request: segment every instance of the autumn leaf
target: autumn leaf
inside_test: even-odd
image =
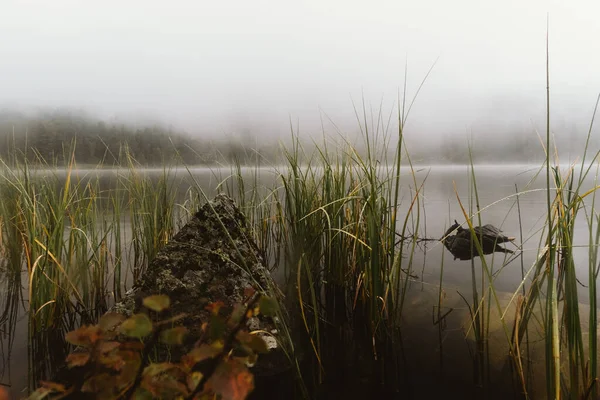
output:
[[[247,299],[251,298],[256,292],[256,291],[253,287],[249,286],[244,289],[244,297]]]
[[[36,390],[32,393],[30,395],[27,400],[40,400],[44,399],[49,396],[52,391],[50,389],[41,387]]]
[[[260,336],[251,334],[247,332],[243,331],[238,331],[236,335],[236,339],[243,344],[255,352],[263,354],[268,352],[269,350],[266,343]]]
[[[225,304],[221,301],[216,301],[218,302],[211,303],[206,306],[205,309],[209,311],[214,315],[212,316],[216,316],[218,315],[220,310],[224,305]]]
[[[277,312],[277,304],[276,300],[271,297],[265,296],[261,296],[259,303],[260,312],[264,315],[267,316],[276,316]]]
[[[202,379],[203,375],[200,371],[196,371],[187,376],[187,384],[188,388],[190,391],[194,391]]]
[[[134,393],[133,398],[135,400],[151,400],[154,398],[151,393],[147,390],[141,387],[138,387]]]
[[[86,347],[91,347],[101,337],[99,327],[95,326],[89,326],[85,325],[73,331],[69,332],[65,335],[65,339],[70,343],[77,346]]]
[[[44,388],[46,388],[54,392],[65,393],[66,389],[64,385],[59,383],[48,381],[40,381],[40,386]]]
[[[121,333],[127,336],[139,338],[145,337],[152,332],[152,323],[146,314],[136,314],[126,320],[120,325],[119,329]]]
[[[217,340],[223,337],[227,328],[225,323],[222,318],[214,315],[211,318],[209,326],[209,335],[212,340]]]
[[[125,362],[119,353],[114,354],[102,355],[98,358],[99,362],[106,367],[112,369],[116,371],[120,371],[125,364]]]
[[[187,328],[182,326],[178,326],[161,332],[160,337],[161,342],[170,345],[178,345],[182,344],[185,336],[188,332]]]
[[[198,363],[206,359],[212,358],[220,354],[221,350],[209,345],[204,343],[199,346],[194,348],[187,354],[182,357],[182,363],[189,368],[191,368]]]
[[[107,341],[100,343],[97,347],[97,351],[102,354],[105,354],[112,351],[117,348],[121,346],[121,343],[113,341]]]
[[[112,393],[112,389],[115,388],[115,377],[110,375],[107,373],[99,373],[101,374],[94,375],[85,381],[81,388],[81,392],[95,393],[98,398],[105,398],[110,393]]]
[[[111,331],[113,329],[123,322],[126,318],[123,314],[115,313],[110,312],[105,314],[100,318],[98,322],[98,326],[105,332]]]
[[[227,360],[220,363],[215,372],[207,382],[207,386],[216,394],[221,396],[222,400],[242,400],[246,399],[248,395],[254,388],[254,383],[253,376],[244,365],[238,362],[230,360]]]
[[[247,308],[240,304],[236,304],[234,307],[230,317],[228,321],[228,326],[233,327],[237,326],[244,316]]]
[[[146,367],[144,369],[143,373],[144,377],[152,377],[166,372],[173,369],[178,368],[178,366],[172,363],[166,362],[162,363],[152,363]]]
[[[120,351],[120,357],[124,360],[125,364],[121,367],[121,372],[118,378],[120,382],[124,384],[128,384],[134,380],[137,374],[139,367],[141,363],[141,358],[140,354],[135,352],[129,351]]]
[[[142,351],[144,347],[144,344],[140,342],[136,341],[128,341],[130,342],[120,343],[120,349],[123,350]]]
[[[87,352],[76,352],[78,353],[73,353],[69,354],[66,360],[68,367],[71,368],[86,365],[90,358],[90,354]]]
[[[143,299],[143,305],[148,308],[156,312],[160,312],[170,307],[170,300],[168,296],[164,295],[152,295]]]

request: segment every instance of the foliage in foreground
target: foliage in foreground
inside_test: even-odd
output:
[[[66,340],[77,347],[66,359],[70,372],[82,372],[82,379],[71,385],[53,382],[42,382],[40,386],[28,399],[37,400],[48,397],[56,399],[78,394],[94,394],[96,398],[109,399],[150,399],[154,398],[171,399],[207,399],[244,400],[254,388],[254,377],[247,367],[255,364],[259,354],[269,352],[264,340],[246,329],[246,320],[260,314],[270,316],[274,308],[271,299],[252,291],[247,294],[245,305],[237,304],[228,315],[221,302],[209,304],[210,322],[202,324],[200,337],[191,350],[182,356],[178,362],[150,362],[158,344],[168,345],[170,351],[184,344],[185,337],[190,333],[186,327],[176,324],[186,318],[183,314],[155,322],[148,316],[161,314],[171,306],[167,295],[153,295],[144,299],[143,304],[150,312],[135,314],[128,318],[119,313],[108,313],[101,317],[97,325],[83,326],[66,334]]]

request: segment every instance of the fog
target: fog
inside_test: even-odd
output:
[[[376,111],[382,101],[386,110],[393,108],[402,90],[407,65],[407,94],[411,99],[429,69],[434,66],[411,113],[406,133],[416,138],[455,135],[485,136],[543,129],[546,25],[549,14],[552,112],[555,131],[574,129],[584,134],[600,87],[599,1],[506,1],[502,2],[462,1],[356,1],[340,0],[286,1],[246,0],[224,1],[143,0],[84,2],[77,0],[31,1],[4,0],[0,6],[0,106],[23,109],[66,107],[86,110],[104,118],[125,117],[135,121],[163,121],[202,136],[245,130],[260,136],[287,135],[290,118],[300,122],[301,132],[318,133],[321,115],[330,118],[344,130],[356,130],[353,102],[360,108],[363,100]]]

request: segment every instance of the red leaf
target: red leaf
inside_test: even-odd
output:
[[[219,311],[224,305],[225,304],[221,301],[216,301],[218,302],[211,303],[206,306],[205,309],[209,311],[214,315],[218,315]]]
[[[87,352],[76,352],[78,353],[73,353],[69,354],[66,360],[67,364],[69,368],[77,367],[86,365],[90,358],[90,354]]]
[[[65,339],[70,343],[77,346],[90,347],[101,337],[100,330],[98,326],[83,326],[79,328],[66,334]]]
[[[252,297],[256,292],[256,290],[252,287],[246,287],[244,290],[244,295],[246,299],[248,299]]]
[[[207,382],[207,386],[216,394],[221,396],[222,400],[244,400],[254,388],[254,383],[253,376],[243,364],[230,360],[226,360],[219,364],[215,372]]]

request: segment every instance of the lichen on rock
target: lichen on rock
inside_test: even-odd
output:
[[[171,300],[169,312],[173,315],[184,313],[189,316],[182,322],[194,333],[208,318],[207,304],[221,302],[227,307],[243,302],[248,287],[258,291],[266,290],[274,286],[257,245],[252,238],[245,217],[230,197],[220,194],[203,206],[191,219],[165,246],[149,264],[142,278],[112,310],[130,315],[141,310],[143,297],[155,294],[167,294]],[[253,318],[248,321],[248,329],[266,332],[276,331],[274,321],[268,318]],[[271,349],[277,347],[276,334],[260,334]]]

